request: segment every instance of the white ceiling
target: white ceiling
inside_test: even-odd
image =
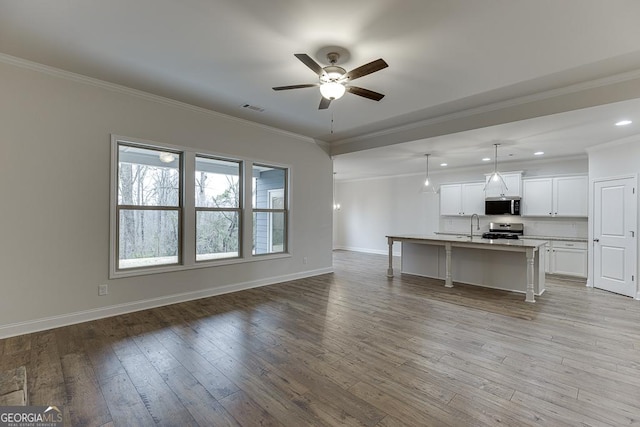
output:
[[[640,1],[634,0],[355,0],[349,1],[269,0],[114,0],[104,1],[64,0],[48,1],[0,0],[0,53],[127,86],[315,138],[336,156],[336,171],[344,178],[423,170],[423,162],[416,160],[428,151],[434,153],[434,163],[443,159],[453,166],[477,165],[480,158],[491,154],[494,141],[502,141],[504,149],[523,159],[535,150],[544,150],[547,156],[567,156],[584,152],[584,147],[638,132],[640,107],[640,69]],[[317,110],[320,96],[316,88],[277,92],[271,87],[316,82],[315,74],[292,55],[305,52],[322,63],[316,52],[329,45],[342,46],[351,53],[348,62],[340,64],[348,70],[383,57],[390,67],[357,80],[358,85],[387,95],[378,103],[348,93],[326,110]],[[624,129],[612,127],[610,123],[625,116],[637,122]],[[246,104],[264,108],[262,113],[241,107]]]

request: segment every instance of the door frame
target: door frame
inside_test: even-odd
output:
[[[586,286],[594,288],[594,272],[595,268],[594,257],[595,253],[594,246],[594,229],[595,199],[596,183],[604,182],[623,179],[632,179],[637,192],[638,190],[638,173],[629,174],[614,176],[602,177],[590,179],[589,188],[590,199],[588,205],[588,276]],[[640,290],[638,274],[638,256],[640,253],[638,246],[640,240],[636,231],[636,247],[635,272],[636,292],[633,298],[640,301]],[[640,210],[636,204],[636,230],[638,230],[638,222],[640,218]],[[640,196],[636,199],[640,202]]]

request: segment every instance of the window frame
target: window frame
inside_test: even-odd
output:
[[[144,145],[127,141],[118,141],[115,148],[115,166],[116,170],[115,175],[115,228],[115,251],[114,258],[115,262],[114,269],[117,273],[137,271],[158,267],[160,268],[181,265],[183,257],[182,244],[184,232],[183,229],[184,199],[183,195],[184,189],[184,157],[182,152],[164,147],[159,147],[151,145]],[[120,204],[118,200],[120,163],[120,148],[121,146],[172,153],[178,156],[178,206],[158,205],[134,205]],[[177,258],[176,262],[167,263],[125,268],[120,268],[120,214],[122,210],[137,211],[160,211],[177,212],[178,220]]]
[[[257,257],[262,257],[283,254],[289,254],[289,236],[290,232],[289,215],[289,190],[290,168],[285,166],[277,165],[266,162],[253,162],[251,166],[251,174],[253,179],[253,167],[261,167],[275,169],[280,169],[284,171],[283,193],[284,201],[282,209],[262,208],[253,207],[253,199],[252,202],[252,223],[256,213],[282,213],[284,222],[283,234],[283,250],[276,252],[254,253],[255,249],[252,241],[252,256]],[[254,229],[252,228],[252,239],[253,240]],[[271,218],[268,222],[270,225],[272,221],[272,215]],[[255,190],[252,186],[252,195]],[[254,223],[252,227],[255,227]]]
[[[115,279],[154,274],[213,267],[286,258],[291,258],[291,237],[292,233],[291,200],[289,191],[292,172],[291,165],[216,152],[137,138],[111,134],[109,222],[109,279]],[[116,248],[118,229],[117,225],[118,163],[118,147],[120,143],[163,151],[181,153],[181,188],[180,195],[182,203],[179,227],[180,239],[180,253],[179,264],[166,264],[123,269],[117,269],[118,263]],[[239,257],[196,261],[195,164],[196,156],[239,162],[241,166],[241,200],[239,236]],[[285,218],[284,243],[286,248],[284,252],[257,254],[252,254],[253,232],[253,165],[284,169],[286,174],[285,185],[286,211]]]
[[[243,236],[244,214],[244,170],[246,162],[241,160],[209,155],[200,153],[196,153],[194,157],[194,187],[197,169],[195,162],[199,157],[205,159],[222,161],[238,164],[238,189],[239,193],[238,202],[238,207],[232,208],[199,207],[194,202],[194,250],[195,262],[199,264],[204,263],[208,263],[223,260],[242,259],[244,252]],[[197,238],[198,234],[197,223],[197,218],[198,212],[235,212],[238,216],[238,255],[231,257],[224,257],[198,260],[197,247]]]

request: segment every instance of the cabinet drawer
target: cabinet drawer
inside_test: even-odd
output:
[[[581,249],[587,249],[587,242],[562,241],[553,241],[553,247],[556,248]]]

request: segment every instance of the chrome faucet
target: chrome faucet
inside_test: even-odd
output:
[[[476,220],[476,224],[477,230],[480,230],[479,219],[479,215],[475,213],[471,215],[470,222],[470,238],[472,241],[473,237],[473,219],[475,216]]]

